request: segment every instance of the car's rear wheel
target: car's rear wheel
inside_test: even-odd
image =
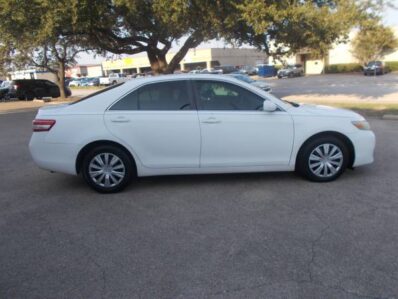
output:
[[[126,187],[131,180],[133,168],[133,164],[128,154],[123,150],[115,146],[105,145],[93,149],[84,157],[82,167],[82,173],[83,177],[90,187],[99,192],[104,193],[111,193],[120,191]]]
[[[335,180],[344,172],[347,167],[349,158],[349,152],[345,143],[338,138],[331,136],[325,136],[311,141],[304,145],[302,149],[301,149],[297,158],[297,171],[311,181],[322,182],[327,182]]]
[[[35,96],[34,94],[29,92],[30,93],[26,93],[25,95],[25,99],[27,99],[29,101],[34,101],[32,100],[36,97]]]

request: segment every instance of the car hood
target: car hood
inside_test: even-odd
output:
[[[360,120],[364,119],[362,116],[355,112],[350,110],[338,108],[327,106],[322,105],[306,104],[300,104],[300,106],[298,107],[292,108],[300,114],[306,114],[323,116],[336,117],[350,118],[354,120]]]

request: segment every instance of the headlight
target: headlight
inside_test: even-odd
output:
[[[356,127],[361,130],[370,130],[370,126],[368,122],[365,120],[361,120],[363,121],[352,121],[352,124]]]

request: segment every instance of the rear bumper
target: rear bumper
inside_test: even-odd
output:
[[[374,159],[375,141],[376,143],[375,134],[371,131],[361,131],[349,137],[353,143],[355,152],[355,159],[353,165],[355,167],[368,164],[373,163]]]
[[[51,171],[64,173],[73,175],[77,175],[75,166],[77,154],[76,145],[72,144],[56,143],[49,143],[45,141],[47,133],[45,132],[37,132],[32,134],[29,144],[29,149],[32,157],[34,161],[40,168]]]

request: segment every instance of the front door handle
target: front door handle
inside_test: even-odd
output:
[[[202,122],[202,123],[207,124],[216,124],[221,123],[221,120],[219,120],[213,117],[209,117],[209,118],[203,121]]]
[[[115,117],[117,118],[113,118],[112,117],[111,122],[118,123],[126,123],[131,121],[127,118],[123,117]]]

